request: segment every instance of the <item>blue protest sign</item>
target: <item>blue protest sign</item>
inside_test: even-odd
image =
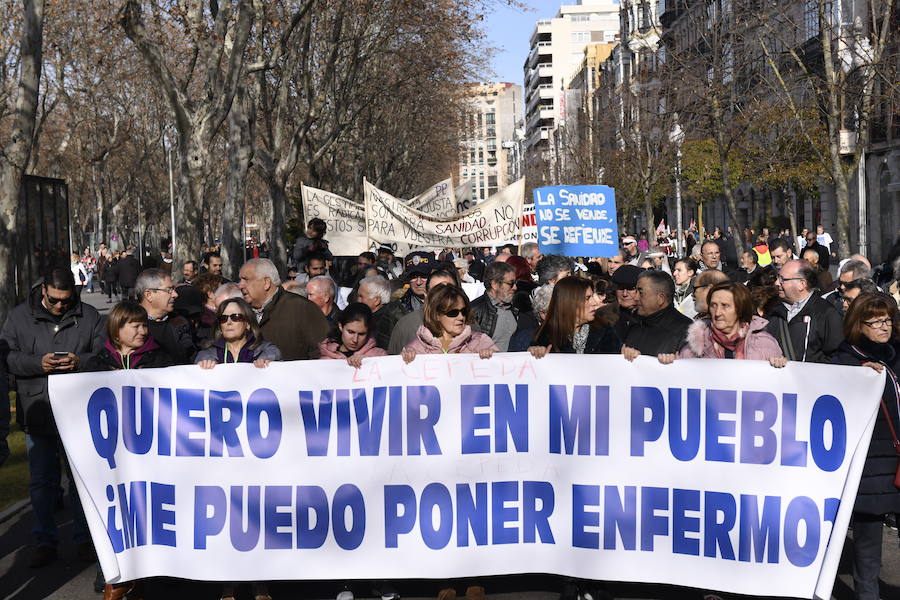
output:
[[[538,232],[538,244],[543,254],[558,254],[566,256],[599,257],[611,257],[618,251],[618,233],[614,189],[607,186],[557,186],[534,189],[534,201]]]

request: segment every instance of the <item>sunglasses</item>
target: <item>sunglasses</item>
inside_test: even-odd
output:
[[[57,298],[47,295],[47,300],[48,304],[53,305],[61,304],[66,305],[71,303],[73,299],[72,297],[61,298]]]
[[[230,320],[233,322],[238,323],[245,322],[246,318],[243,314],[239,313],[235,313],[233,314],[225,314],[219,315],[218,320],[219,323],[223,324]]]
[[[460,309],[453,309],[443,313],[445,317],[451,318],[455,318],[461,314],[462,316],[467,318],[469,314],[469,308],[465,307]]]

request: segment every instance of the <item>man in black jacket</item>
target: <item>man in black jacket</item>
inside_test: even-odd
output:
[[[147,269],[140,274],[136,283],[136,291],[140,305],[147,311],[149,318],[149,333],[160,346],[173,360],[175,364],[190,364],[197,349],[194,344],[193,330],[190,322],[184,317],[173,312],[178,294],[171,277],[160,269]]]
[[[136,299],[135,289],[136,282],[142,268],[139,262],[133,255],[134,249],[130,247],[123,255],[116,265],[116,271],[121,293],[123,299]]]
[[[827,363],[831,354],[837,350],[843,340],[842,319],[840,314],[828,301],[813,293],[818,283],[818,274],[809,262],[801,260],[791,260],[782,267],[776,283],[782,302],[777,304],[766,317],[769,322],[766,329],[779,343],[785,356],[790,360],[806,362]]]
[[[678,353],[685,340],[687,331],[692,322],[691,319],[680,313],[673,305],[675,286],[673,279],[663,271],[649,270],[640,274],[637,283],[637,312],[639,319],[628,329],[622,349],[623,356],[630,361],[641,355],[653,355]]]
[[[29,299],[11,310],[0,336],[9,345],[8,366],[11,374],[16,377],[19,405],[22,409],[29,466],[29,490],[34,516],[33,533],[37,547],[29,565],[34,568],[46,566],[57,558],[58,531],[54,516],[61,492],[61,463],[69,469],[51,409],[48,391],[48,374],[77,372],[101,349],[104,335],[103,319],[94,307],[82,303],[75,293],[75,282],[70,269],[53,269],[47,273],[40,284],[32,289]],[[87,526],[71,473],[69,474],[73,514],[73,537],[80,559],[92,560],[93,551]]]
[[[484,294],[472,301],[471,308],[474,314],[474,319],[478,324],[481,332],[491,337],[501,353],[508,351],[509,342],[518,327],[519,311],[511,304],[516,290],[515,268],[507,263],[494,261],[485,270],[484,281],[486,288]]]
[[[730,279],[735,280],[735,270],[721,261],[721,254],[720,245],[714,241],[705,241],[701,247],[701,272],[707,270],[719,270],[725,273]]]

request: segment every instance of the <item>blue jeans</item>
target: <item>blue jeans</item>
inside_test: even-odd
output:
[[[73,541],[77,544],[90,541],[90,535],[79,497],[74,482],[60,439],[55,435],[34,435],[30,434],[25,436],[30,475],[29,490],[34,516],[34,524],[32,533],[38,546],[56,546],[60,537],[54,516],[58,502],[62,494],[61,481],[61,469],[64,464],[70,483],[69,488],[73,521]]]

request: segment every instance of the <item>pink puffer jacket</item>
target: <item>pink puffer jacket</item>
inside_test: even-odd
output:
[[[325,338],[319,345],[320,359],[338,359],[345,360],[348,358],[338,350],[339,343]],[[387,352],[383,349],[377,346],[374,337],[369,337],[363,347],[356,351],[353,355],[358,355],[363,358],[372,357],[386,356]]]
[[[459,335],[453,338],[447,352],[452,354],[479,353],[484,350],[490,350],[499,351],[491,338],[483,333],[473,332],[468,324]],[[420,326],[416,333],[416,338],[405,346],[404,350],[409,349],[414,351],[418,354],[439,354],[444,353],[440,338],[436,338],[425,326]]]
[[[744,347],[744,358],[748,360],[767,360],[772,357],[782,357],[783,353],[776,339],[764,329],[769,321],[758,316],[752,316]],[[709,319],[702,319],[695,322],[689,327],[685,345],[679,354],[680,358],[717,358],[711,332],[711,325]]]

